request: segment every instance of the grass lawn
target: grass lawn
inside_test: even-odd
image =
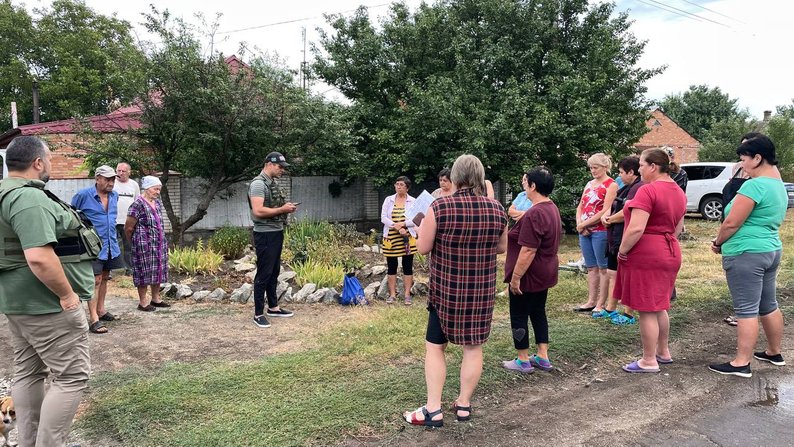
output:
[[[230,445],[235,446],[302,445],[329,445],[350,434],[378,432],[399,422],[399,412],[416,407],[424,401],[423,351],[426,310],[418,306],[379,306],[350,310],[357,313],[354,322],[324,325],[304,344],[308,349],[244,362],[169,363],[154,371],[130,368],[121,372],[98,374],[91,382],[90,404],[76,425],[88,439],[110,439],[121,445],[162,446]],[[584,276],[562,271],[559,285],[550,291],[548,307],[552,362],[574,365],[596,358],[623,356],[639,347],[638,326],[619,327],[572,313],[570,309],[586,300],[586,282]],[[673,337],[704,315],[723,316],[732,312],[719,256],[710,253],[709,245],[718,224],[697,219],[687,219],[687,229],[697,240],[682,242],[684,262],[678,281],[679,299],[672,314]],[[495,392],[524,378],[498,368],[497,361],[513,357],[506,297],[498,300],[492,335],[484,349],[485,367],[478,395]],[[457,387],[461,349],[451,346],[448,352],[449,364],[445,401],[451,400]],[[780,278],[781,286],[788,286],[794,277],[794,257],[785,253]],[[575,238],[568,236],[559,254],[562,262],[580,257]],[[794,242],[794,233],[789,222],[794,216],[791,212],[782,231],[785,245]]]

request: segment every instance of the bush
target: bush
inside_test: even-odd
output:
[[[237,259],[241,257],[245,249],[250,243],[250,234],[248,230],[244,228],[228,226],[224,226],[215,231],[209,242],[209,248],[216,252],[221,254],[227,259]]]
[[[179,273],[196,274],[207,274],[219,271],[223,261],[223,256],[204,246],[203,240],[199,240],[195,247],[179,247],[169,250],[169,268]]]
[[[290,266],[297,274],[296,279],[297,284],[301,287],[308,283],[312,283],[316,284],[318,288],[329,287],[338,288],[342,283],[344,272],[342,265],[330,264],[309,259],[304,262],[295,263]]]

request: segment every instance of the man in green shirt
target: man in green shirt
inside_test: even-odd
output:
[[[19,444],[25,446],[64,446],[76,411],[89,377],[90,365],[86,319],[80,303],[92,298],[94,282],[90,260],[83,259],[77,236],[81,226],[78,218],[43,191],[51,169],[51,153],[45,142],[37,137],[21,136],[9,143],[6,154],[9,177],[0,182],[0,310],[8,319],[14,356],[14,382],[11,390],[17,413]],[[50,374],[52,379],[49,388],[45,390],[45,381]]]
[[[293,316],[293,312],[280,308],[277,293],[277,279],[280,269],[280,262],[284,236],[284,224],[289,214],[296,211],[298,203],[288,202],[275,179],[282,176],[289,164],[281,153],[273,152],[267,156],[262,172],[250,184],[248,195],[252,221],[254,225],[253,231],[257,260],[257,268],[254,283],[253,297],[255,302],[254,323],[261,328],[270,327],[270,323],[265,316],[287,318]],[[267,310],[265,313],[265,296],[267,296]]]

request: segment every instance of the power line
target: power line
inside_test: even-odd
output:
[[[250,27],[219,32],[215,34],[227,34],[258,29],[280,25],[324,18],[321,16],[314,16],[312,17],[308,17],[264,24]],[[370,5],[372,6],[362,5],[369,9],[378,8],[391,5],[389,3],[382,3],[384,4]],[[349,10],[332,13],[325,13],[328,14],[345,14],[358,11],[358,8]]]
[[[699,18],[694,18],[684,14],[679,13],[671,9],[653,4],[647,2],[643,0],[636,0],[639,2],[646,5],[669,12],[687,19],[702,22],[703,20]]]
[[[740,20],[730,16],[721,13],[696,3],[686,0],[679,0],[681,1],[688,4],[695,6],[702,9],[718,15],[743,24],[747,23]]]
[[[678,15],[684,17],[690,18],[694,20],[707,21],[727,28],[731,28],[730,26],[725,24],[690,12],[655,0],[637,0],[642,3],[659,8]],[[649,2],[654,4],[647,3]]]

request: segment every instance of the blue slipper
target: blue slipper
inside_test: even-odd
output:
[[[638,361],[635,361],[631,363],[623,366],[623,370],[629,373],[659,373],[661,369],[657,368],[643,368],[639,366]]]
[[[659,364],[672,364],[673,362],[672,356],[671,358],[665,358],[658,355],[656,355],[656,359]]]

